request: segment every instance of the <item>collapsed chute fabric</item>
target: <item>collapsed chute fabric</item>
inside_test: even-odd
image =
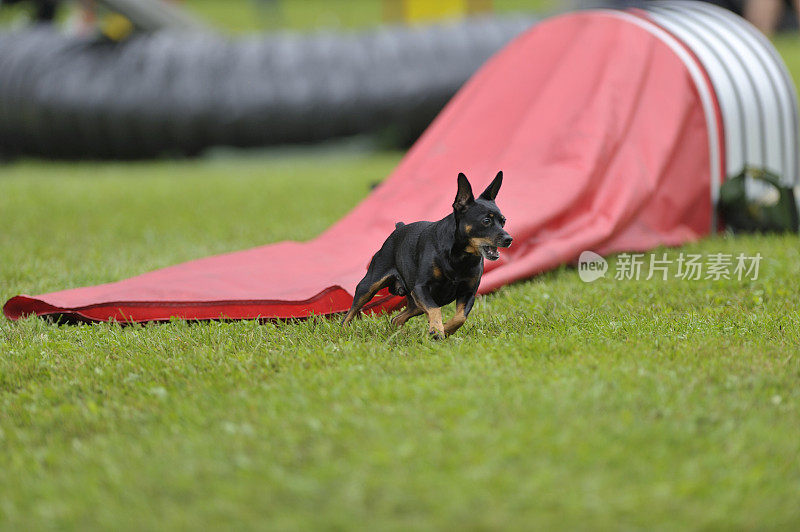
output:
[[[458,172],[465,171],[478,191],[501,169],[506,177],[497,200],[515,242],[496,262],[487,263],[480,294],[575,260],[584,249],[604,254],[683,244],[716,230],[713,199],[726,171],[724,126],[713,84],[695,53],[643,12],[592,11],[556,17],[529,30],[490,60],[456,95],[386,181],[348,215],[316,239],[305,243],[285,242],[185,263],[114,283],[35,296],[18,296],[5,303],[4,312],[12,320],[28,314],[58,314],[87,319],[132,322],[169,319],[284,318],[335,313],[348,310],[354,287],[366,271],[369,260],[398,221],[436,220],[450,212]],[[397,308],[403,300],[382,292],[370,303],[373,311]]]

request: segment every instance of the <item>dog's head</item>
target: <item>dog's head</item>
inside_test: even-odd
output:
[[[498,247],[510,247],[513,238],[503,229],[506,220],[495,203],[495,199],[502,183],[503,174],[501,170],[482,194],[476,200],[473,195],[471,186],[466,176],[462,173],[458,173],[458,190],[453,204],[453,208],[460,237],[467,242],[465,251],[472,254],[481,256],[488,260],[496,261],[499,257]]]

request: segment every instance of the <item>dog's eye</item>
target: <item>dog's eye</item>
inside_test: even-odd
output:
[[[485,217],[482,222],[483,225],[488,227],[489,226],[490,226],[492,222],[490,218],[489,217]]]

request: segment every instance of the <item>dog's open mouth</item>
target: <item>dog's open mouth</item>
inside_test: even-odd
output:
[[[496,261],[499,257],[499,253],[497,247],[488,245],[480,245],[479,250],[480,254],[486,259],[492,261]]]

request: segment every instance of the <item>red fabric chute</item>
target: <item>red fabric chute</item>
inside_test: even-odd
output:
[[[8,300],[3,311],[12,320],[28,314],[65,314],[92,320],[145,321],[178,317],[187,319],[304,317],[345,311],[371,257],[398,221],[436,220],[450,212],[458,171],[466,172],[477,191],[483,189],[499,169],[506,175],[497,200],[515,244],[496,261],[488,264],[479,290],[482,294],[577,259],[581,251],[590,249],[601,254],[681,244],[709,233],[713,225],[711,193],[713,144],[719,124],[709,124],[709,104],[700,100],[708,80],[698,78],[693,56],[651,23],[632,14],[598,11],[560,16],[537,25],[498,53],[465,85],[405,157],[391,176],[354,210],[319,237],[306,243],[285,242],[185,263],[114,283]],[[375,311],[397,308],[403,300],[383,293],[370,304]]]

